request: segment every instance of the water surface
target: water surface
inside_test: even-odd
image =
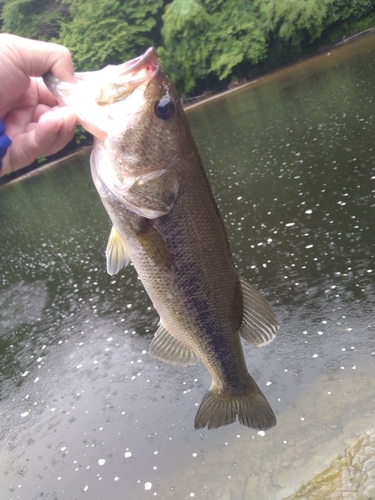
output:
[[[176,368],[153,359],[146,353],[159,320],[132,266],[111,277],[106,274],[104,252],[111,225],[91,181],[87,155],[0,189],[0,494],[2,499],[132,499],[280,499],[295,492],[301,484],[325,469],[352,439],[373,426],[375,402],[374,263],[374,60],[375,36],[367,37],[271,75],[241,90],[188,111],[188,116],[229,234],[235,261],[241,273],[263,293],[277,312],[282,326],[275,341],[262,349],[244,345],[248,367],[276,413],[279,425],[263,434],[236,424],[213,431],[194,431],[193,424],[197,408],[211,380],[202,363],[188,368]]]

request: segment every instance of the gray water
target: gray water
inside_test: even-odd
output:
[[[0,189],[0,499],[57,499],[128,500],[159,499],[282,499],[325,468],[354,437],[374,426],[375,409],[374,186],[375,89],[374,62],[375,36],[368,37],[278,72],[235,92],[188,111],[188,117],[228,231],[236,263],[241,273],[267,297],[279,316],[281,327],[275,342],[260,349],[244,345],[248,367],[276,413],[278,425],[264,434],[235,424],[215,430],[194,431],[193,422],[197,408],[211,380],[202,363],[188,368],[176,368],[153,359],[146,353],[159,320],[132,266],[111,277],[106,272],[104,255],[110,224],[90,178],[88,154]]]

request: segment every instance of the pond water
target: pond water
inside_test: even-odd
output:
[[[374,427],[375,406],[374,185],[375,35],[371,35],[273,74],[242,89],[188,111],[188,116],[229,234],[235,261],[241,273],[264,294],[277,312],[281,325],[276,341],[260,349],[244,345],[248,367],[276,413],[278,426],[262,434],[236,424],[210,431],[194,431],[194,416],[211,379],[202,364],[180,369],[155,360],[146,353],[159,320],[132,266],[111,277],[106,273],[104,253],[111,224],[90,179],[88,154],[0,188],[0,499],[56,499],[128,500],[205,498],[214,500],[283,499],[324,469],[346,448],[351,439]]]

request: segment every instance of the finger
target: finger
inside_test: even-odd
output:
[[[0,33],[0,118],[6,117],[7,113],[16,106],[21,106],[20,100],[30,101],[35,95],[33,91],[37,85],[38,94],[42,96],[43,102],[51,104],[51,99],[48,95],[48,91],[41,82],[37,84],[29,77],[34,76],[40,77],[50,71],[59,79],[69,82],[74,82],[72,59],[68,49],[60,45],[21,38],[13,35]]]
[[[26,39],[14,35],[6,34],[1,34],[1,40],[10,53],[13,60],[15,59],[15,65],[28,76],[41,76],[50,71],[58,78],[64,81],[74,82],[73,71],[74,73],[71,55],[68,49],[58,44],[44,42]]]
[[[7,134],[12,140],[19,134],[35,129],[37,124],[43,115],[57,108],[57,106],[51,106],[44,104],[39,104],[34,107],[30,106],[26,106],[21,108],[17,108],[11,111],[3,121],[5,125]]]
[[[6,170],[1,172],[2,174],[17,170],[26,166],[33,162],[38,156],[46,156],[55,153],[61,149],[73,138],[76,121],[76,116],[67,108],[58,108],[43,115],[33,129],[27,132],[20,134],[15,137],[6,157],[3,162]]]
[[[71,141],[74,135],[74,130],[77,123],[77,117],[69,108],[63,107],[58,107],[47,113],[42,116],[37,125],[35,132],[36,141],[40,144],[43,144],[44,152],[40,153],[43,155],[48,155],[53,154],[61,150],[67,143]],[[44,138],[50,134],[49,144],[48,148],[46,139]]]
[[[9,109],[7,114],[14,110],[19,109],[33,108],[38,106],[40,104],[46,105],[51,108],[58,106],[58,102],[48,89],[41,78],[32,77],[29,82],[29,86],[26,92],[22,95],[17,98],[16,101],[11,104],[7,103]]]
[[[44,83],[43,79],[40,77],[31,77],[29,80],[29,85],[27,89],[24,94],[19,97],[13,104],[12,109],[19,108],[35,107],[39,103],[48,105],[51,108],[58,105],[58,102],[48,89]]]
[[[47,104],[43,104],[41,103],[36,106],[32,114],[31,123],[37,124],[40,120],[45,114],[58,109],[60,106],[54,104],[54,106],[51,106]]]
[[[45,84],[42,78],[35,78],[33,84],[34,82],[36,90],[38,93],[39,103],[45,104],[51,107],[58,106],[59,104],[56,98],[54,97]]]

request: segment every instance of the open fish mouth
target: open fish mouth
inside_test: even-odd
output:
[[[85,73],[75,73],[75,77],[78,83],[82,82],[86,82],[91,86],[94,81],[97,91],[95,96],[95,100],[98,105],[104,106],[118,102],[124,99],[133,92],[133,90],[145,81],[150,79],[155,75],[159,68],[156,50],[152,46],[141,56],[116,66],[110,65],[98,71]]]
[[[155,48],[150,47],[143,55],[119,65],[109,65],[98,71],[82,72],[74,73],[76,84],[70,84],[65,82],[61,82],[50,73],[44,75],[44,81],[51,92],[59,99],[62,104],[67,104],[67,100],[77,87],[85,90],[86,97],[90,96],[99,106],[106,106],[121,101],[131,94],[135,88],[155,75],[159,69],[159,64]]]
[[[159,65],[155,48],[150,47],[143,55],[126,62],[119,66],[115,66],[119,72],[119,77],[124,77],[128,81],[127,77],[131,77],[132,81],[142,81],[149,78],[154,75],[159,68]]]

